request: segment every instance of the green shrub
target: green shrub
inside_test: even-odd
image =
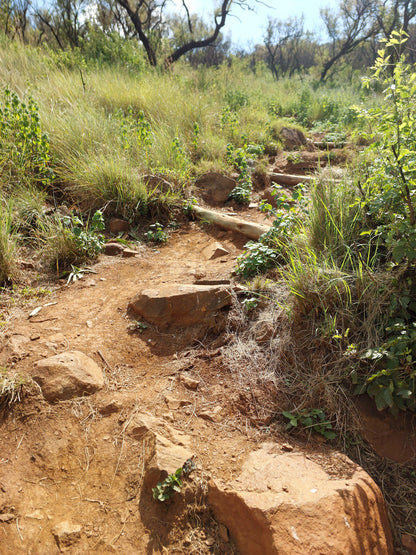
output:
[[[16,277],[17,273],[16,257],[17,249],[17,236],[14,230],[13,223],[13,205],[11,201],[7,202],[2,202],[0,198],[0,287],[10,283]]]
[[[0,181],[9,190],[18,185],[26,185],[35,183],[39,186],[45,187],[49,185],[53,175],[50,166],[49,143],[47,135],[41,131],[38,107],[33,98],[29,96],[26,103],[20,100],[17,94],[5,88],[3,92],[3,97],[0,103]]]
[[[44,222],[40,231],[44,244],[44,248],[48,257],[57,270],[58,274],[71,268],[71,266],[79,266],[87,261],[95,259],[101,251],[104,245],[104,236],[98,232],[104,229],[104,221],[101,211],[96,211],[92,218],[86,224],[79,216],[64,217],[56,216]]]

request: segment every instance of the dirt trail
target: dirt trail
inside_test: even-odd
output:
[[[105,388],[91,397],[49,405],[36,392],[1,423],[2,450],[0,464],[0,513],[13,515],[13,519],[0,525],[0,553],[60,553],[51,530],[64,520],[82,526],[83,536],[70,553],[163,553],[163,544],[168,544],[170,553],[211,552],[224,553],[233,551],[231,544],[213,546],[211,536],[216,533],[216,524],[208,518],[196,517],[197,524],[192,528],[189,519],[184,529],[166,526],[160,513],[152,516],[152,508],[146,507],[149,500],[140,498],[140,488],[143,472],[143,455],[140,444],[124,435],[125,424],[137,410],[161,417],[170,425],[190,435],[200,471],[198,475],[232,479],[240,469],[243,458],[253,448],[253,441],[233,406],[232,376],[225,375],[215,356],[209,359],[205,348],[217,340],[215,336],[202,338],[196,351],[182,350],[192,343],[192,337],[162,332],[150,326],[141,332],[128,330],[131,323],[126,312],[128,302],[141,289],[166,283],[193,283],[197,278],[216,279],[229,278],[246,239],[240,235],[216,230],[208,233],[193,222],[176,231],[165,246],[155,249],[143,247],[135,258],[127,259],[104,257],[93,267],[97,273],[62,288],[38,304],[57,303],[45,307],[34,317],[27,319],[32,307],[26,309],[10,323],[3,345],[2,358],[12,357],[14,368],[30,373],[36,360],[68,350],[80,350],[95,360],[105,370],[106,382]],[[231,254],[207,261],[202,252],[204,248],[218,240]],[[188,390],[176,379],[182,370],[200,381],[197,391]],[[196,416],[202,411],[220,413],[216,423]],[[189,543],[189,532],[192,536],[192,549]]]

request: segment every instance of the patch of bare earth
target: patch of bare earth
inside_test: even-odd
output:
[[[135,321],[126,308],[139,291],[179,284],[232,282],[236,260],[247,240],[238,234],[190,223],[175,232],[165,246],[155,248],[141,247],[133,258],[103,257],[94,267],[95,273],[69,285],[63,284],[51,294],[27,306],[18,306],[13,310],[0,342],[0,365],[30,377],[37,361],[65,352],[80,351],[95,361],[104,373],[104,387],[93,395],[49,404],[36,388],[20,403],[3,413],[1,421],[0,488],[0,553],[52,554],[62,552],[77,554],[100,553],[239,554],[227,527],[215,520],[207,502],[210,480],[218,484],[238,484],[241,476],[247,475],[256,483],[257,478],[247,466],[251,452],[261,453],[261,444],[272,440],[275,447],[269,452],[271,468],[279,462],[286,451],[295,457],[306,450],[302,443],[290,442],[268,427],[270,416],[267,411],[259,413],[261,391],[256,391],[255,382],[244,385],[236,374],[228,371],[221,347],[229,340],[222,315],[208,330],[201,326],[165,329]],[[160,446],[160,454],[172,446],[173,457],[186,452],[192,454],[197,468],[185,478],[181,493],[165,503],[154,501],[149,483],[149,460]],[[353,472],[346,460],[319,443],[309,445],[305,460],[317,461],[329,479],[349,481]],[[258,514],[258,502],[240,482],[242,500],[252,504],[252,515]],[[273,554],[274,523],[262,518],[268,544]],[[267,321],[258,332],[260,340],[268,335]],[[299,542],[298,535],[289,525],[290,542]],[[259,222],[262,216],[252,211],[244,216]],[[219,243],[225,251],[212,257]],[[289,492],[292,484],[284,484],[283,493]],[[271,499],[270,515],[277,513]],[[256,517],[247,523],[256,529]],[[36,305],[42,309],[29,317]],[[145,421],[151,422],[151,432],[146,428]],[[301,546],[291,553],[304,553]]]

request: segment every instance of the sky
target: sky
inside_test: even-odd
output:
[[[241,9],[236,5],[232,10],[232,14],[227,21],[223,31],[226,37],[230,33],[233,44],[240,48],[248,48],[262,42],[267,23],[269,17],[281,20],[304,14],[305,26],[306,30],[317,31],[323,34],[323,28],[320,16],[320,8],[326,7],[335,8],[339,4],[339,0],[264,0],[260,3],[249,2],[255,6],[255,11]],[[187,4],[191,12],[195,12],[205,18],[212,17],[215,0],[188,0]],[[181,0],[175,0],[176,5],[181,5]]]

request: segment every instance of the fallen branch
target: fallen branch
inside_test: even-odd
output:
[[[279,184],[290,185],[296,185],[300,183],[309,183],[311,182],[316,178],[311,176],[297,175],[286,174],[276,173],[270,173],[269,176],[271,181]]]
[[[269,231],[270,227],[256,223],[243,220],[232,216],[228,216],[215,211],[200,207],[201,206],[193,206],[192,209],[196,216],[199,218],[215,224],[224,229],[239,232],[251,239],[258,240],[260,236]]]

